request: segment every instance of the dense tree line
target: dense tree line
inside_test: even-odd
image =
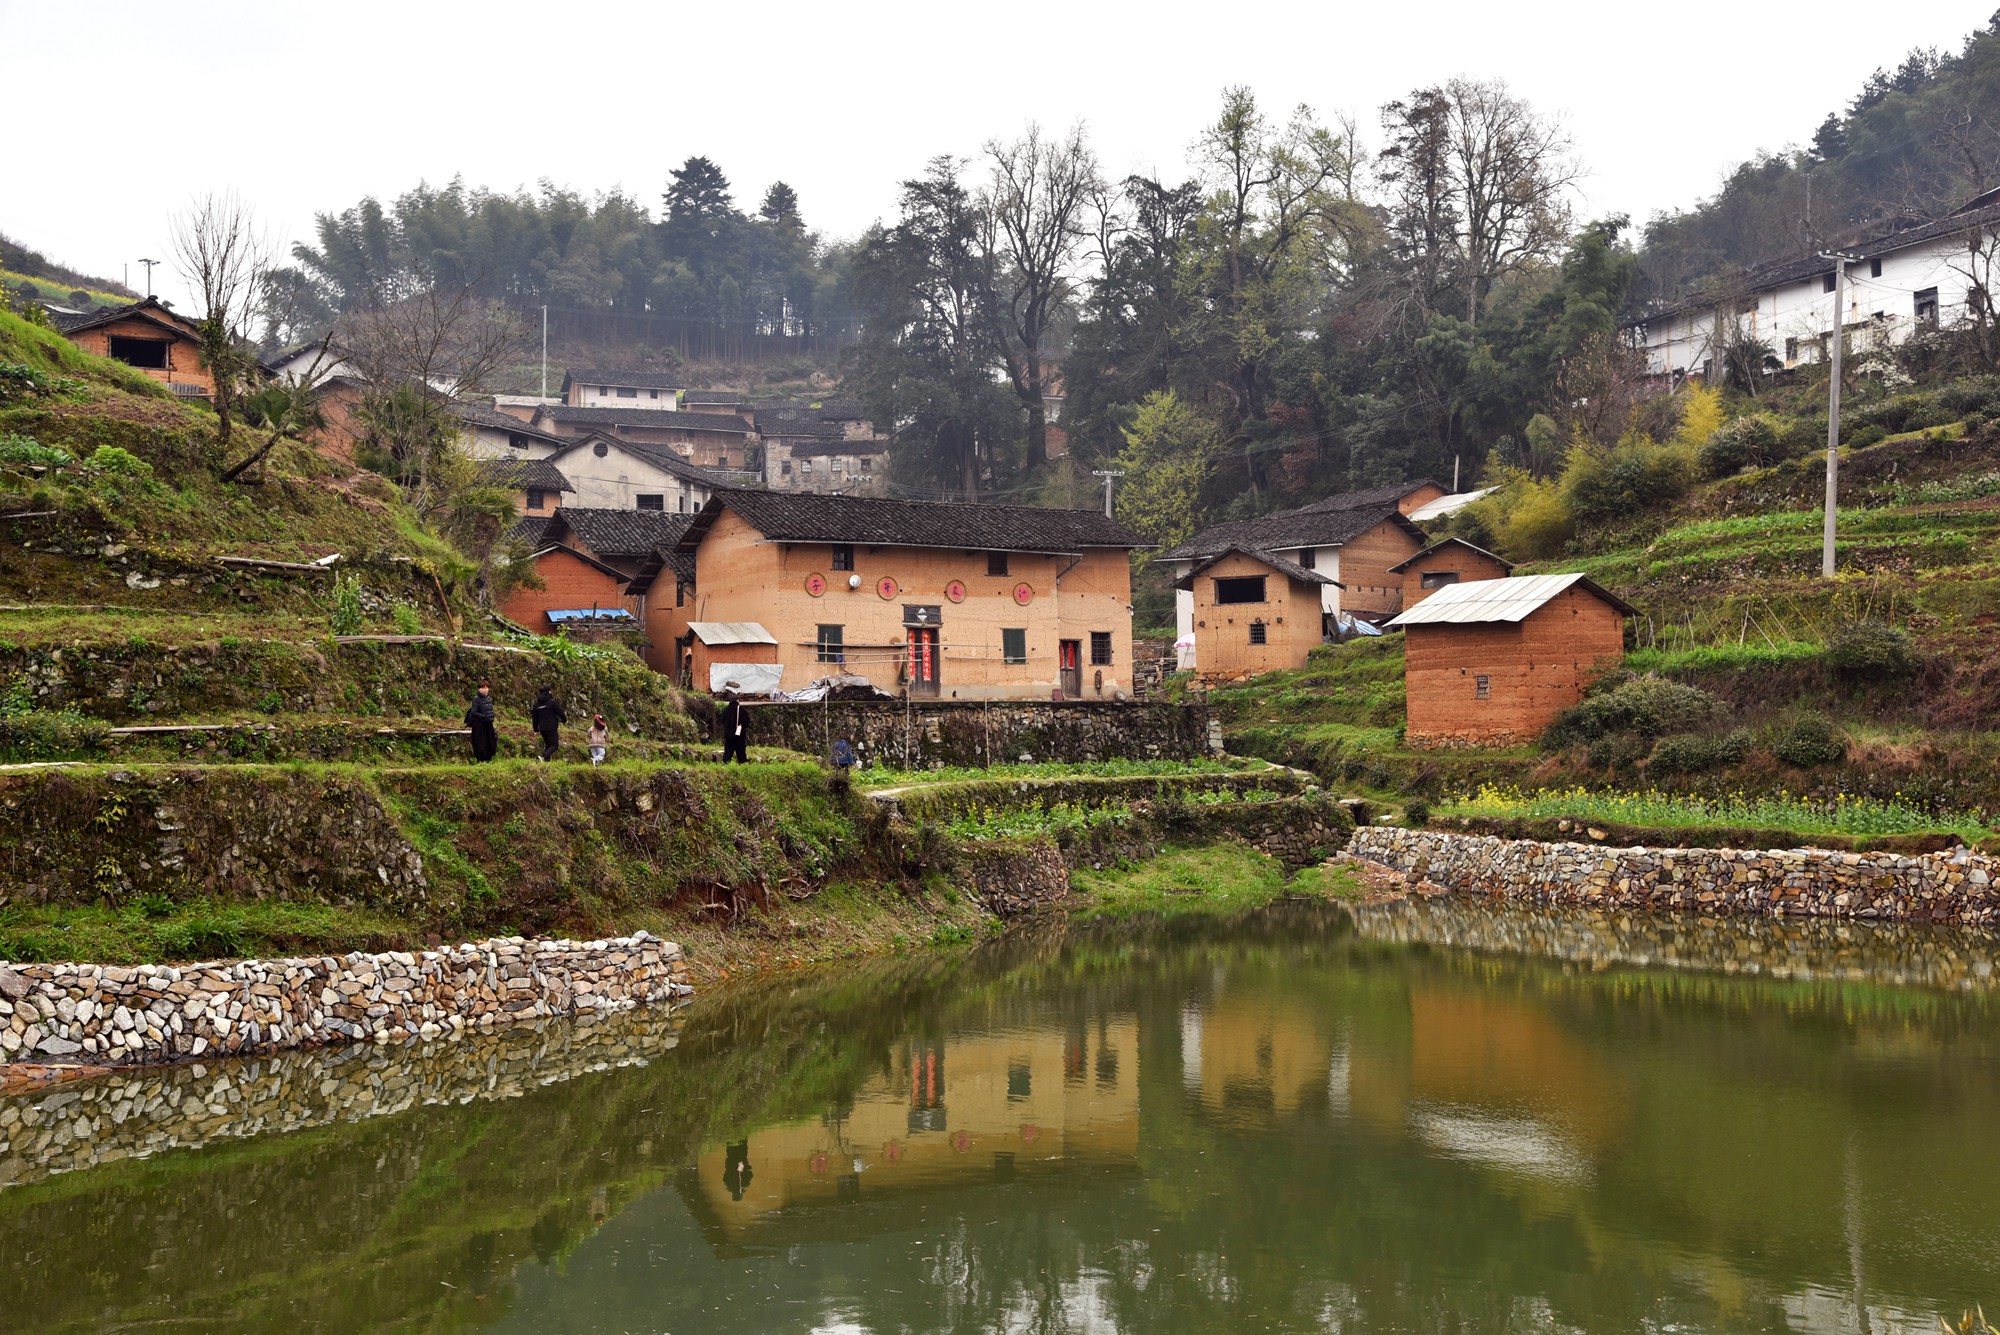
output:
[[[1737,167],[1714,197],[1689,210],[1656,217],[1646,228],[1635,301],[1671,299],[1707,279],[1743,266],[1793,258],[1904,218],[1938,218],[2000,181],[2000,13],[1985,28],[1970,35],[1957,53],[1915,49],[1893,70],[1877,69],[1844,109],[1827,113],[1808,145],[1759,155]]]
[[[757,335],[827,336],[851,329],[847,249],[830,243],[806,226],[795,191],[781,181],[770,186],[754,213],[739,208],[726,175],[712,161],[697,155],[670,173],[657,219],[640,201],[616,192],[591,198],[544,182],[536,192],[503,193],[454,182],[441,188],[423,184],[386,204],[373,198],[316,219],[314,239],[292,247],[292,263],[272,270],[267,279],[267,342],[274,345],[306,338],[344,315],[434,288],[459,289],[524,310],[546,304],[558,309],[657,317],[704,333],[696,355],[729,355],[732,345]]]

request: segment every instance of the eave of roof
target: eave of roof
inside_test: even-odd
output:
[[[1638,616],[1642,613],[1583,574],[1571,573],[1512,577],[1446,585],[1384,625],[1388,627],[1520,623],[1560,595],[1578,587],[1589,592],[1625,616]]]
[[[1514,564],[1461,538],[1448,537],[1430,545],[1404,561],[1387,568],[1388,573],[1401,573],[1420,564],[1427,558],[1448,547],[1461,547],[1497,563],[1510,571],[1516,568]]]
[[[1275,571],[1299,582],[1324,585],[1345,589],[1345,585],[1337,580],[1266,551],[1246,546],[1233,545],[1224,551],[1201,561],[1191,568],[1187,575],[1175,582],[1178,589],[1192,589],[1196,578],[1232,554],[1241,555],[1263,564]]]
[[[1147,545],[1142,538],[1095,511],[837,496],[717,488],[680,541],[681,548],[692,551],[725,508],[736,513],[769,541],[819,543],[1031,554],[1078,554],[1091,549],[1133,550]]]

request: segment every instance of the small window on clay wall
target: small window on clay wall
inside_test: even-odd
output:
[[[1477,674],[1475,678],[1475,695],[1477,699],[1490,699],[1490,676],[1485,674]]]

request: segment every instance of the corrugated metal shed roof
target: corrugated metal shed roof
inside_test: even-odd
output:
[[[572,621],[633,621],[637,619],[627,610],[622,608],[599,607],[595,608],[545,610],[544,614],[553,623],[562,623]]]
[[[760,624],[753,622],[690,622],[689,629],[707,646],[738,644],[778,644],[772,634]]]
[[[1477,624],[1522,621],[1571,587],[1583,587],[1626,615],[1637,615],[1636,610],[1580,573],[1512,577],[1447,585],[1386,624],[1390,627],[1430,624]]]
[[[1411,512],[1409,516],[1413,521],[1420,523],[1450,515],[1497,490],[1497,488],[1487,488],[1445,495],[1422,505]]]

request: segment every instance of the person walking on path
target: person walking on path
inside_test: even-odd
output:
[[[604,715],[598,714],[593,716],[593,721],[587,732],[587,741],[591,762],[594,767],[604,762],[608,743],[609,730]]]
[[[726,694],[726,703],[720,714],[720,723],[724,748],[723,762],[747,763],[747,714],[736,693],[732,691]]]
[[[567,722],[566,712],[550,687],[545,684],[540,690],[532,707],[531,718],[533,728],[540,736],[543,742],[542,761],[547,762],[554,758],[558,750],[558,727]]]
[[[470,729],[473,758],[474,762],[486,762],[494,759],[497,749],[497,738],[494,707],[489,682],[480,680],[475,695],[465,715],[465,721]]]

